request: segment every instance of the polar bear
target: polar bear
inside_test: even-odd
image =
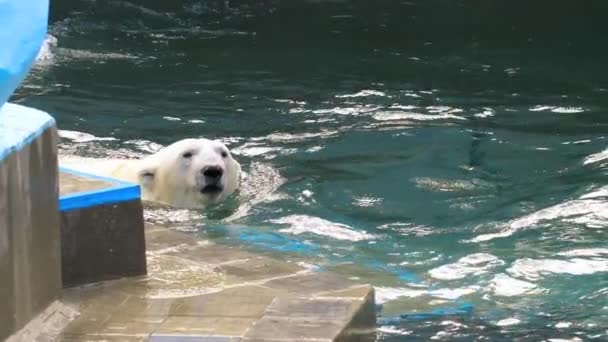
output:
[[[222,143],[218,141],[205,139],[185,139],[174,143],[149,156],[139,160],[105,160],[86,158],[73,159],[69,158],[60,158],[60,165],[82,171],[114,178],[139,184],[141,189],[141,196],[142,200],[162,203],[181,208],[203,208],[210,204],[221,202],[238,189],[241,176],[241,166],[232,156],[228,148]]]

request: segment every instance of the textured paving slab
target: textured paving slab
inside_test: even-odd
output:
[[[148,276],[124,279],[64,290],[62,303],[79,312],[79,316],[66,326],[56,341],[148,341],[159,342],[192,341],[374,341],[375,313],[373,288],[350,281],[330,273],[312,271],[297,264],[251,253],[234,247],[215,244],[197,239],[191,235],[157,227],[147,226],[146,233]]]

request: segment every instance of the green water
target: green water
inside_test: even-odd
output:
[[[569,2],[472,4],[468,2],[310,1],[229,2],[175,1],[59,1],[54,5],[51,31],[58,44],[20,90],[14,100],[52,112],[63,132],[60,149],[65,154],[135,157],[182,138],[198,136],[225,140],[248,174],[239,211],[220,209],[210,214],[165,210],[148,212],[151,219],[166,219],[177,228],[193,231],[205,237],[298,258],[376,285],[380,318],[380,341],[438,338],[453,340],[539,340],[553,338],[608,339],[608,207],[607,168],[608,100],[607,37],[602,18],[606,6],[596,1],[578,7]],[[469,307],[474,309],[448,316],[397,317],[408,313]]]

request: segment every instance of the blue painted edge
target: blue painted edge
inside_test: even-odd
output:
[[[37,109],[9,103],[0,106],[0,114],[4,111],[8,111],[13,110],[20,113],[19,118],[23,120],[37,119],[43,121],[36,127],[29,127],[31,128],[25,135],[19,136],[17,141],[12,141],[6,142],[0,138],[0,162],[5,159],[8,155],[19,151],[30,144],[48,129],[56,125],[55,119],[46,113]],[[23,128],[13,123],[16,118],[12,118],[5,114],[0,116],[0,134],[9,134],[12,129],[21,129],[23,132]],[[31,121],[35,123],[35,120]]]
[[[101,176],[86,173],[63,167],[59,167],[60,172],[68,173],[88,178],[96,179],[111,183],[115,186],[97,190],[87,191],[61,196],[59,200],[59,207],[60,211],[68,211],[87,208],[99,205],[112,204],[140,199],[141,193],[139,185]]]

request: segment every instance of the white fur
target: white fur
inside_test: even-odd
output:
[[[203,208],[209,204],[220,202],[239,188],[241,169],[239,163],[233,159],[228,149],[222,142],[205,139],[184,139],[173,144],[148,157],[138,160],[117,160],[82,158],[60,158],[60,165],[86,172],[101,175],[139,184],[142,192],[142,200],[164,203],[177,207],[188,208]],[[202,193],[201,190],[208,184],[208,180],[201,171],[210,166],[222,168],[223,174],[218,183],[224,190],[214,194]],[[190,153],[190,156],[184,154]]]

